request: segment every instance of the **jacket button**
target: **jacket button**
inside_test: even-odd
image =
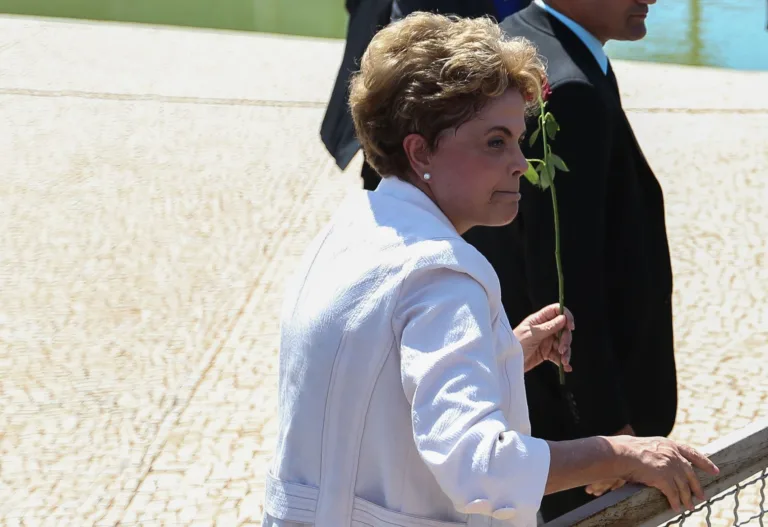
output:
[[[462,512],[466,514],[480,514],[491,515],[491,504],[490,500],[484,499],[478,499],[473,501],[466,506]]]
[[[494,519],[505,520],[509,520],[515,518],[517,515],[517,509],[510,507],[500,508],[493,512],[492,516]]]

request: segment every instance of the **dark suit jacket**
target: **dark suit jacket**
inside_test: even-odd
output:
[[[552,440],[615,433],[629,422],[639,435],[668,435],[674,423],[677,403],[671,305],[672,277],[661,189],[638,144],[622,107],[614,75],[604,75],[590,51],[566,26],[534,4],[503,21],[502,28],[511,36],[523,36],[534,42],[548,62],[548,76],[552,91],[549,106],[561,128],[551,148],[570,167],[570,173],[557,172],[556,185],[560,216],[566,304],[573,313],[576,323],[572,347],[573,372],[566,375],[567,390],[560,390],[555,365],[544,364],[525,375],[533,435]],[[540,191],[523,179],[519,215],[513,223],[503,228],[474,228],[465,237],[489,259],[500,277],[503,303],[513,325],[534,311],[559,299],[554,250],[554,223],[550,190]],[[572,419],[563,401],[566,393],[572,394],[578,419]],[[541,158],[541,139],[532,147],[524,150],[527,157]],[[531,133],[536,126],[534,118],[527,123]]]
[[[359,61],[371,40],[377,31],[388,24],[390,20],[392,0],[347,0],[346,5],[349,17],[346,45],[341,65],[328,107],[321,126],[321,139],[341,170],[346,167],[360,147],[355,135],[353,123],[348,106],[350,74],[359,69]]]
[[[448,15],[452,14],[464,17],[472,18],[488,15],[495,16],[495,9],[494,0],[395,0],[400,12],[404,16],[417,11],[421,11],[437,13]]]

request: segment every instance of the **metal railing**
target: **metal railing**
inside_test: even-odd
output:
[[[717,476],[711,476],[697,470],[707,500],[697,506],[694,511],[679,514],[671,509],[667,500],[661,492],[655,489],[636,485],[629,485],[601,497],[563,516],[545,524],[545,527],[595,527],[602,526],[625,527],[669,527],[682,526],[691,527],[701,525],[763,526],[768,525],[768,488],[768,420],[764,420],[728,435],[700,449],[721,469]]]

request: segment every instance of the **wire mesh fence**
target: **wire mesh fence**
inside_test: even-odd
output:
[[[738,527],[752,525],[763,527],[768,524],[766,496],[766,490],[768,475],[768,467],[737,485],[696,507],[694,511],[687,512],[666,523],[664,527],[684,526],[689,527],[722,527],[729,526]]]
[[[679,515],[671,510],[665,496],[655,489],[632,485],[607,494],[580,508],[545,525],[545,527],[595,527],[602,526],[625,527],[715,527],[768,526],[768,420],[758,422],[718,440],[701,450],[721,469],[717,476],[710,476],[698,472],[707,499],[692,510]]]

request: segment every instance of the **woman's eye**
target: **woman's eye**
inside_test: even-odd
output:
[[[503,139],[499,138],[494,138],[496,139],[492,139],[488,142],[488,146],[492,148],[503,148],[505,143]]]

